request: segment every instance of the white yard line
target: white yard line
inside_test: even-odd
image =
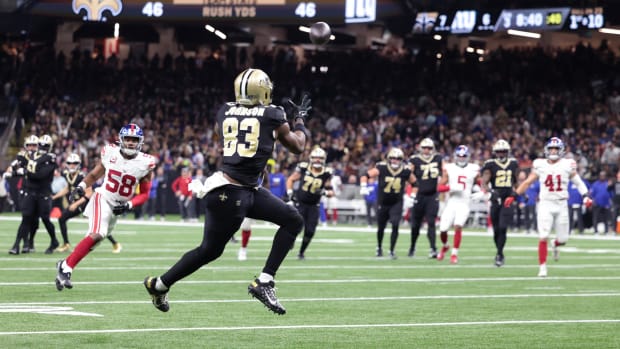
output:
[[[121,329],[93,330],[59,330],[37,331],[0,332],[0,336],[27,335],[74,334],[94,334],[127,333],[164,332],[222,331],[243,331],[266,330],[300,330],[305,331],[310,330],[372,328],[401,328],[424,327],[451,326],[451,327],[476,326],[534,325],[533,324],[545,325],[550,324],[557,325],[593,323],[601,324],[610,323],[620,323],[620,319],[573,319],[569,320],[518,320],[496,321],[449,322],[421,323],[348,324],[310,324],[279,326],[232,326],[210,327],[181,327],[159,328]]]

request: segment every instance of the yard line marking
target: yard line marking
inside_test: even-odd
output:
[[[359,265],[352,266],[336,265],[308,265],[286,266],[286,269],[297,270],[321,270],[332,269],[343,270],[347,269],[362,270],[366,269],[377,270],[387,269],[391,270],[398,269],[445,269],[449,270],[464,269],[474,269],[487,268],[495,270],[495,266],[488,264],[476,264],[460,265],[456,266],[444,263],[429,265]],[[95,271],[116,270],[149,270],[166,269],[170,266],[143,265],[145,266],[119,266],[115,267],[111,266],[101,267],[80,267],[79,270],[91,270]],[[602,270],[607,269],[618,270],[618,264],[563,264],[551,266],[554,269],[588,269],[592,268]],[[232,271],[255,270],[256,265],[241,265],[237,266],[223,266],[207,267],[206,270],[221,271]],[[53,266],[48,267],[6,267],[0,268],[0,272],[7,271],[20,271],[24,272],[31,271],[45,271],[54,270]],[[540,266],[537,264],[522,264],[501,267],[505,269],[530,269]]]
[[[505,325],[557,324],[564,325],[564,324],[601,323],[620,323],[620,319],[588,319],[576,320],[517,320],[495,321],[450,322],[422,323],[349,324],[314,324],[292,325],[260,326],[198,327],[145,328],[133,329],[81,330],[54,330],[42,331],[0,332],[1,336],[24,335],[74,334],[94,334],[127,333],[162,332],[208,331],[244,331],[267,330],[282,330],[337,329],[370,328],[394,328],[417,327],[456,326]]]
[[[0,304],[0,313],[34,313],[41,314],[64,315],[81,316],[98,317],[102,317],[103,315],[92,313],[81,312],[73,310],[73,308],[69,307],[62,307],[46,306],[38,305],[34,306],[28,305],[16,305],[18,304],[10,305],[11,304],[4,305]]]
[[[513,294],[477,295],[443,295],[421,296],[397,296],[355,297],[336,297],[314,298],[283,298],[279,299],[288,303],[295,302],[348,302],[371,301],[419,300],[434,300],[457,299],[487,299],[530,298],[570,298],[607,297],[619,297],[620,293],[616,292],[602,292],[598,293],[567,293]],[[146,300],[144,301],[74,301],[52,302],[28,302],[6,303],[0,303],[0,308],[5,307],[30,306],[37,306],[88,305],[111,304],[152,304]],[[205,300],[173,300],[172,304],[218,303],[251,303],[257,301],[253,299],[207,299]]]
[[[438,283],[461,282],[477,282],[488,281],[492,282],[501,281],[536,281],[545,282],[545,280],[551,280],[566,281],[570,280],[585,281],[603,281],[620,280],[620,276],[604,276],[576,277],[578,276],[550,277],[542,278],[534,276],[532,277],[516,277],[464,278],[398,278],[380,279],[376,278],[364,279],[360,278],[354,279],[335,279],[287,280],[283,282],[286,284],[334,284],[357,283],[370,283],[377,282],[384,283],[388,282],[409,283]],[[178,283],[191,284],[248,284],[249,280],[183,280]],[[117,285],[142,284],[142,281],[73,281],[73,285]],[[50,285],[55,282],[0,282],[0,286],[23,286]]]

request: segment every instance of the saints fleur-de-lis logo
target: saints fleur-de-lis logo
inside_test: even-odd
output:
[[[84,20],[91,21],[105,21],[106,19],[103,15],[104,11],[109,11],[114,17],[120,14],[122,10],[122,4],[121,0],[72,0],[72,9],[75,14],[79,14],[82,9],[85,10],[87,15],[84,18]]]

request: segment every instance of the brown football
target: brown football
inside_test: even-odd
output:
[[[329,42],[331,34],[331,28],[327,23],[323,22],[316,22],[310,27],[309,36],[311,42],[316,45],[323,45]]]

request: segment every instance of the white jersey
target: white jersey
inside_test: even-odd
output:
[[[464,167],[459,166],[454,163],[445,164],[445,170],[449,178],[448,184],[450,188],[449,195],[449,199],[461,199],[464,201],[469,201],[470,199],[475,180],[479,173],[481,167],[477,164],[469,163]]]
[[[125,158],[120,152],[120,147],[114,144],[108,144],[101,150],[101,163],[105,168],[104,180],[101,186],[95,189],[110,205],[117,205],[121,203],[129,201],[134,195],[136,187],[141,179],[147,175],[156,167],[155,158],[148,154],[140,152],[133,158],[129,159]]]
[[[563,158],[554,163],[549,162],[547,159],[540,158],[533,161],[533,172],[539,177],[540,189],[539,200],[567,200],[569,195],[568,192],[568,186],[571,176],[576,170],[576,162],[572,159],[567,159]]]

